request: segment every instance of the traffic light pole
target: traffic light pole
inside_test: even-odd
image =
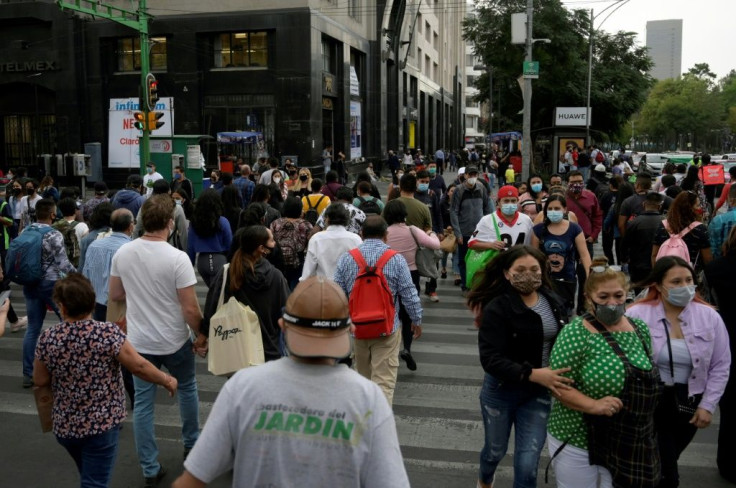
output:
[[[523,105],[523,126],[522,149],[522,177],[521,181],[527,181],[530,175],[532,160],[531,112],[532,108],[531,99],[532,101],[532,79],[525,76],[523,82],[524,82]],[[526,52],[525,61],[532,62],[533,31],[533,0],[527,0],[526,16]]]
[[[147,96],[148,91],[147,78],[150,68],[150,62],[149,55],[150,51],[148,26],[150,17],[147,12],[146,0],[138,0],[138,11],[132,11],[123,9],[94,0],[57,0],[57,4],[61,10],[71,10],[89,15],[114,21],[138,31],[140,35],[140,47],[141,81],[139,103],[139,110],[144,113],[144,120],[148,120],[149,111]],[[140,166],[142,170],[150,159],[150,128],[146,127],[142,132],[142,137],[140,149]]]

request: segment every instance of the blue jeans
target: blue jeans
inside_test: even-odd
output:
[[[514,464],[514,488],[535,488],[537,484],[537,474],[539,461],[546,437],[547,422],[551,406],[551,400],[547,391],[533,384],[503,384],[493,376],[486,373],[480,396],[480,401],[485,430],[485,443],[480,455],[479,480],[484,483],[492,483],[498,465],[506,454],[512,425],[515,431]]]
[[[115,462],[118,448],[119,424],[111,429],[102,433],[81,438],[65,438],[57,437],[57,442],[66,449],[73,459],[80,474],[80,488],[104,488],[108,487]]]
[[[169,355],[161,355],[141,354],[157,368],[164,366],[178,382],[177,394],[182,424],[182,433],[184,448],[192,448],[199,435],[198,412],[198,393],[195,372],[195,358],[192,349],[192,343],[188,340],[178,351]],[[157,385],[134,376],[135,394],[134,421],[134,432],[137,452],[140,464],[143,470],[144,477],[153,477],[158,473],[160,466],[158,459],[158,449],[155,438],[154,425],[154,407]]]
[[[53,289],[56,282],[48,280],[43,280],[37,285],[27,285],[23,287],[23,292],[26,302],[28,322],[27,329],[24,336],[23,343],[23,376],[33,376],[33,368],[34,356],[37,343],[47,311],[47,304],[51,307],[61,321],[61,317],[57,307],[52,300]]]
[[[582,175],[583,177],[583,181],[587,183],[588,180],[590,176],[591,167],[589,166],[585,166],[587,167],[578,167],[578,169]]]

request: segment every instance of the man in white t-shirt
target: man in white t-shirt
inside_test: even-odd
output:
[[[507,185],[498,190],[498,204],[496,212],[485,216],[479,221],[474,232],[469,241],[468,245],[472,250],[481,251],[492,249],[502,251],[512,246],[522,244],[530,245],[531,240],[533,223],[530,217],[518,211],[518,189],[511,185]]]
[[[26,196],[22,197],[19,205],[20,219],[19,234],[26,227],[35,222],[36,222],[35,207],[38,201],[42,200],[41,196],[36,193],[38,185],[36,181],[31,178],[24,183]]]
[[[113,257],[109,283],[109,300],[126,300],[127,338],[137,351],[157,367],[164,366],[178,381],[178,399],[181,415],[184,452],[186,456],[199,436],[199,414],[194,352],[205,354],[207,339],[200,331],[202,316],[195,291],[196,277],[188,255],[168,244],[167,240],[174,227],[174,203],[169,195],[155,195],[146,201],[141,209],[144,231],[142,237],[122,246]],[[157,459],[158,449],[155,438],[153,411],[157,385],[135,377],[134,431],[138,456],[147,486],[155,486],[167,472]],[[190,328],[198,335],[193,345],[190,339]]]
[[[172,488],[200,488],[226,472],[233,470],[233,487],[328,487],[401,488],[410,486],[400,450],[393,414],[379,386],[337,361],[348,356],[351,350],[348,299],[340,287],[326,277],[312,277],[297,286],[287,301],[280,324],[290,356],[253,368],[243,369],[227,382],[219,394],[200,438],[184,464],[185,472],[173,483]]]
[[[146,189],[145,199],[150,198],[153,192],[153,184],[157,181],[163,179],[163,176],[156,171],[156,167],[153,162],[149,162],[146,166],[146,173],[143,178],[144,186]]]

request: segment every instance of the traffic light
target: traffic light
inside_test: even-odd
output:
[[[161,128],[165,123],[162,121],[158,121],[164,116],[164,112],[148,112],[148,130],[152,131]]]
[[[142,131],[146,130],[147,126],[145,117],[144,113],[140,112],[134,112],[134,117],[136,121],[134,124],[135,128]]]
[[[154,75],[149,73],[146,78],[147,92],[147,101],[149,110],[155,110],[156,103],[159,99],[158,92],[158,83]]]

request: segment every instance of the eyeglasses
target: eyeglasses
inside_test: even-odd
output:
[[[602,266],[594,266],[590,268],[591,273],[599,273],[604,272],[608,269],[609,269],[616,272],[620,272],[622,271],[622,267],[618,265],[604,265],[606,266],[600,265]]]

